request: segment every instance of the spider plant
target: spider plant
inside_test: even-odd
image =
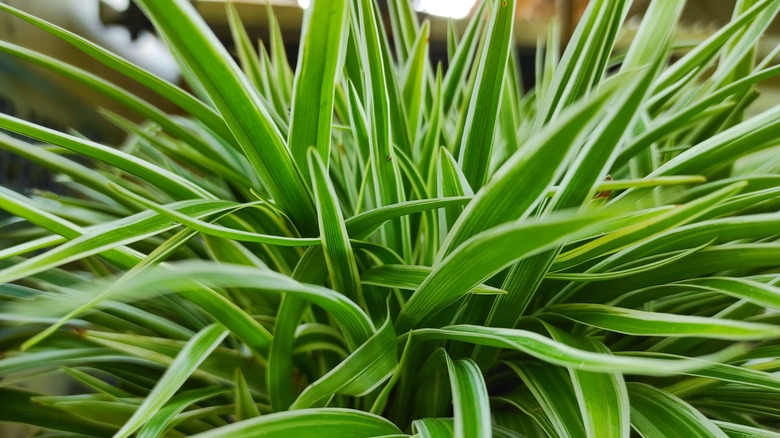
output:
[[[515,2],[481,1],[462,35],[449,25],[447,70],[428,60],[429,23],[419,19],[404,0],[388,0],[389,29],[373,0],[315,0],[305,14],[296,69],[291,69],[274,15],[268,44],[255,48],[233,7],[227,6],[237,63],[186,0],[137,0],[179,61],[188,92],[77,36],[0,2],[1,10],[47,31],[178,106],[180,115],[169,115],[134,94],[88,72],[3,41],[0,50],[84,84],[125,106],[141,123],[104,110],[105,120],[127,131],[128,141],[116,148],[0,114],[0,128],[32,140],[0,134],[0,147],[58,173],[65,195],[0,189],[0,207],[15,217],[0,228],[0,313],[0,421],[34,425],[39,436],[360,437],[372,436],[559,437],[777,437],[780,414],[780,285],[780,161],[771,152],[780,137],[780,105],[755,115],[748,111],[760,82],[780,74],[774,60],[780,47],[762,57],[757,43],[780,8],[780,0],[737,0],[732,21],[697,45],[679,47],[675,34],[684,1],[653,1],[627,46],[617,45],[630,0],[592,0],[563,51],[554,26],[538,51],[534,89],[522,90],[513,43]],[[64,394],[27,386],[44,378],[68,382],[74,390]]]

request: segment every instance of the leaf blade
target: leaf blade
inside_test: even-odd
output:
[[[203,329],[197,334],[185,345],[149,394],[131,417],[114,436],[122,438],[129,436],[153,418],[155,414],[173,395],[206,358],[224,339],[228,335],[228,331],[222,326],[218,324],[213,324]]]
[[[302,233],[312,233],[316,215],[311,197],[301,176],[288,152],[280,133],[274,125],[268,112],[252,89],[246,78],[232,61],[229,55],[189,2],[181,0],[162,2],[139,0],[139,4],[156,25],[157,29],[163,33],[198,80],[225,120],[248,159],[283,211],[291,217]],[[264,145],[261,155],[259,145]]]
[[[314,146],[327,166],[330,154],[330,146],[334,96],[338,71],[337,67],[342,64],[346,51],[347,21],[349,6],[348,0],[332,0],[330,1],[316,1],[305,11],[304,27],[302,31],[302,42],[300,56],[294,79],[293,101],[288,143],[292,154],[299,168],[303,169],[307,168],[307,148]]]

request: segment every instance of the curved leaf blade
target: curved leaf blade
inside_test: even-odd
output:
[[[715,318],[642,311],[598,304],[562,304],[548,307],[542,312],[561,316],[576,322],[609,331],[639,336],[688,337],[695,337],[730,340],[760,340],[780,338],[780,328],[773,325]]]
[[[674,375],[706,368],[712,364],[724,361],[744,353],[747,347],[741,343],[716,354],[681,360],[667,360],[654,358],[634,357],[627,355],[607,355],[574,348],[533,332],[516,329],[507,329],[468,325],[447,326],[440,329],[425,328],[413,330],[413,335],[417,341],[426,340],[452,340],[519,351],[549,363],[587,371],[647,375]]]
[[[198,367],[225,338],[229,333],[222,325],[214,324],[203,329],[190,340],[182,349],[152,390],[131,417],[114,436],[120,438],[124,438],[129,436],[153,418],[157,411],[162,408],[165,404],[185,382]]]
[[[463,359],[454,361],[445,353],[446,362],[450,380],[454,410],[454,438],[473,438],[492,437],[492,429],[490,409],[486,385],[479,367],[469,359]]]
[[[628,386],[631,403],[631,419],[632,427],[641,435],[647,437],[661,436],[668,437],[708,437],[727,438],[727,435],[701,413],[684,401],[667,393],[645,384],[631,383]]]
[[[417,326],[425,319],[455,301],[494,274],[517,260],[555,246],[580,233],[589,226],[593,225],[599,220],[591,216],[549,218],[541,222],[523,222],[499,226],[479,234],[465,242],[439,264],[435,265],[431,273],[403,307],[396,323],[396,328],[399,334]]]
[[[371,391],[391,376],[398,363],[398,357],[396,347],[396,338],[389,318],[378,331],[341,363],[332,369],[324,376],[307,387],[289,409],[302,409],[312,407],[335,394],[342,394],[358,396]]]
[[[586,433],[590,437],[628,437],[630,433],[630,406],[625,380],[621,373],[597,373],[569,368],[569,371],[582,416]],[[555,340],[575,348],[609,355],[609,349],[604,345],[590,338],[578,337],[545,323],[548,331]]]
[[[286,438],[292,436],[303,438],[361,438],[373,436],[398,435],[402,432],[393,424],[381,417],[360,411],[336,408],[322,408],[318,409],[306,409],[276,413],[262,416],[213,429],[207,432],[193,435],[193,438],[219,438],[227,436],[238,438]]]

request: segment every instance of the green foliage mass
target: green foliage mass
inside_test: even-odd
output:
[[[0,128],[35,140],[0,134],[0,147],[56,172],[68,195],[0,190],[0,207],[14,216],[0,224],[0,420],[38,426],[40,436],[357,437],[377,436],[464,437],[776,437],[780,404],[780,210],[780,160],[774,148],[780,137],[780,105],[757,114],[746,112],[757,96],[756,84],[780,74],[776,50],[762,58],[757,43],[780,8],[780,0],[738,0],[732,21],[698,45],[678,47],[675,35],[683,1],[653,1],[627,46],[617,44],[630,0],[593,0],[563,51],[553,25],[547,45],[539,45],[534,89],[522,90],[514,45],[515,2],[484,0],[461,35],[449,26],[447,70],[429,60],[430,22],[421,22],[406,0],[389,0],[389,29],[373,0],[316,0],[305,14],[297,69],[291,70],[273,14],[269,44],[256,50],[233,7],[227,7],[237,64],[186,0],[138,0],[181,64],[188,92],[69,32],[0,3],[0,10],[48,31],[177,106],[183,115],[172,116],[132,93],[76,67],[3,41],[0,50],[89,86],[146,120],[140,124],[104,110],[105,120],[128,132],[128,141],[116,148],[0,114]],[[33,392],[27,384],[52,377],[75,385],[76,393]]]

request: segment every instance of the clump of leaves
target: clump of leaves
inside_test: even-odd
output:
[[[778,0],[738,1],[733,20],[693,49],[679,50],[672,39],[684,2],[652,2],[626,52],[614,46],[630,1],[593,0],[563,53],[554,33],[539,51],[535,89],[522,91],[513,47],[514,2],[487,0],[480,5],[462,36],[450,25],[448,70],[428,61],[429,23],[419,21],[405,0],[389,0],[390,33],[372,0],[316,0],[306,13],[297,68],[292,72],[272,15],[270,47],[253,48],[234,9],[227,8],[240,67],[231,58],[187,1],[137,0],[179,60],[191,94],[62,29],[0,3],[0,9],[44,29],[176,104],[186,116],[170,116],[132,93],[77,68],[3,41],[0,49],[92,87],[148,120],[140,125],[106,111],[106,119],[128,131],[131,140],[117,149],[0,114],[0,127],[38,140],[40,145],[0,136],[0,147],[58,172],[72,196],[27,195],[0,188],[0,206],[29,227],[2,226],[0,291],[3,301],[0,419],[41,427],[40,435],[252,437],[451,436],[630,436],[775,436],[780,398],[780,331],[776,309],[780,308],[780,179],[777,158],[734,162],[775,146],[780,135],[780,106],[747,118],[757,83],[780,73],[774,53],[761,60],[756,44],[780,8]],[[52,375],[80,384],[76,395],[42,394],[24,388],[26,383]]]

